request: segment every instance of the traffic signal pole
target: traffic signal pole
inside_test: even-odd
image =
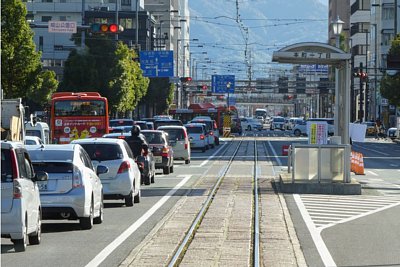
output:
[[[363,77],[359,77],[360,82],[359,87],[360,85],[359,103],[359,106],[358,119],[361,122],[365,121],[364,120],[364,82],[362,78]],[[364,72],[362,71],[363,67],[363,63],[361,62],[360,61],[359,69],[360,73]]]

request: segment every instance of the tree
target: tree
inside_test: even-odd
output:
[[[44,99],[36,98],[38,90],[53,90],[57,83],[54,73],[50,75],[48,71],[43,72],[40,60],[41,52],[36,52],[33,40],[33,32],[30,28],[28,23],[25,18],[27,13],[25,5],[19,0],[2,0],[1,13],[1,41],[2,45],[1,52],[1,84],[5,98],[15,98],[20,97],[26,100],[30,96],[34,95],[36,97],[32,101],[38,104],[42,103]],[[47,91],[44,95],[48,95],[51,91]],[[42,87],[43,83],[46,86]]]
[[[398,69],[395,75],[390,75],[386,72],[380,83],[380,92],[383,97],[387,99],[388,99],[389,103],[398,106],[400,105],[400,69]],[[389,57],[399,58],[400,56],[400,35],[398,35],[392,42],[391,47],[389,51],[388,56]]]
[[[139,64],[132,59],[137,57],[135,52],[129,49],[126,45],[119,41],[116,51],[115,50],[116,58],[115,65],[112,72],[114,78],[109,83],[107,96],[113,111],[120,112],[125,112],[134,109],[142,98],[147,92],[149,83],[149,79],[143,76]]]
[[[151,78],[148,91],[146,96],[144,97],[142,102],[147,103],[152,103],[152,105],[147,105],[147,107],[152,109],[156,114],[162,114],[166,112],[173,100],[174,90],[174,84],[169,83],[169,78]]]

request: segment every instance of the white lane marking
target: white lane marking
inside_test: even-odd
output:
[[[184,179],[172,189],[164,196],[144,214],[135,222],[113,241],[98,254],[86,265],[86,267],[99,266],[116,248],[120,245],[131,235],[143,224],[161,207],[166,203],[168,199],[176,193],[176,191],[180,189],[193,175],[183,175]]]
[[[367,172],[375,176],[380,176],[378,174],[372,171],[368,170]]]
[[[282,167],[282,163],[281,161],[277,154],[270,141],[268,141],[268,144],[271,150],[277,161],[280,167],[281,165]]]
[[[399,167],[399,165],[397,164],[390,164],[391,167]]]
[[[310,233],[315,245],[322,260],[325,266],[336,267],[336,264],[333,259],[320,234],[321,234],[321,231],[316,228],[311,218],[302,202],[301,198],[298,194],[294,194],[293,196],[295,201],[304,220]]]
[[[208,161],[214,158],[222,149],[226,144],[225,142],[222,146],[221,144],[221,147],[210,156],[207,160],[203,161],[200,165],[201,167],[208,163]]]

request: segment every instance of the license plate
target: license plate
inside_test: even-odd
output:
[[[155,162],[158,163],[162,163],[162,157],[160,156],[156,156],[155,158]]]
[[[44,191],[48,190],[47,185],[47,181],[38,181],[37,184],[40,191]]]

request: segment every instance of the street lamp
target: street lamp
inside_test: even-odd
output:
[[[339,71],[337,67],[335,69],[335,110],[334,114],[335,128],[335,135],[337,136],[339,133],[339,125],[338,121],[339,119],[338,115],[339,111],[339,80],[338,82],[339,76]],[[344,23],[342,20],[341,21],[338,15],[336,19],[337,20],[332,21],[331,23],[333,32],[335,36],[335,46],[340,49],[340,35],[342,31]]]

